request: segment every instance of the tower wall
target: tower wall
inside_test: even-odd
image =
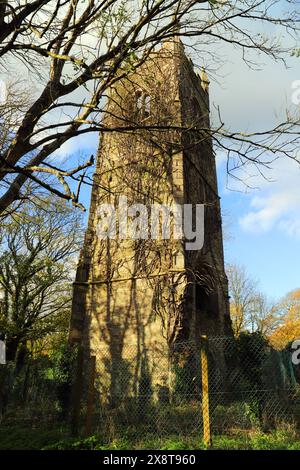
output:
[[[158,52],[152,52],[138,71],[119,81],[111,90],[103,123],[116,131],[102,133],[99,148],[93,186],[88,226],[84,246],[80,257],[74,289],[70,340],[82,342],[87,355],[96,355],[99,374],[102,378],[101,389],[112,396],[121,393],[124,386],[136,394],[143,375],[147,373],[154,384],[166,385],[168,379],[166,375],[176,341],[197,337],[201,334],[224,334],[228,313],[227,285],[224,267],[220,210],[214,158],[209,134],[195,128],[199,127],[209,129],[208,92],[202,89],[200,77],[194,73],[192,63],[186,58],[181,42],[169,41]],[[98,230],[100,221],[99,208],[103,203],[119,207],[120,197],[126,197],[128,205],[143,203],[150,214],[154,204],[205,204],[205,242],[202,250],[187,252],[183,240],[145,237],[141,239],[100,239]],[[118,230],[123,209],[119,209],[117,215]],[[129,377],[124,384],[124,369]],[[161,363],[155,360],[158,351]]]

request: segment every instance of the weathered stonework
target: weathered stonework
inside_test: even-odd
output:
[[[231,333],[229,314],[227,280],[224,270],[220,205],[218,194],[215,162],[209,132],[209,101],[206,83],[194,71],[191,61],[185,56],[182,43],[170,40],[159,51],[151,53],[145,63],[134,73],[117,83],[108,100],[104,124],[116,128],[115,132],[103,133],[100,143],[92,192],[88,226],[74,285],[73,306],[70,336],[71,341],[81,342],[87,355],[96,355],[98,376],[110,378],[101,382],[102,391],[110,395],[123,393],[125,388],[135,394],[145,373],[158,385],[166,386],[169,378],[165,375],[177,341],[199,338],[201,334],[220,335]],[[143,203],[149,208],[151,204],[205,204],[205,239],[203,248],[198,251],[186,251],[183,240],[142,240],[98,239],[96,230],[99,219],[97,208],[104,203],[117,204],[119,196],[126,196],[129,204]],[[144,124],[144,129],[125,132],[124,127],[137,124]],[[129,380],[124,384],[125,370]],[[146,126],[158,127],[149,131]]]

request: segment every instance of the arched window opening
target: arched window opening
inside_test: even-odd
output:
[[[209,297],[204,287],[197,284],[196,287],[196,297],[195,302],[197,311],[198,310],[203,311],[207,310],[208,302],[208,297]]]
[[[196,310],[201,312],[205,312],[212,315],[218,312],[219,310],[218,294],[215,292],[207,293],[206,289],[202,286],[197,284],[196,287],[196,297],[195,302]]]
[[[151,110],[151,99],[150,95],[147,94],[142,92],[142,90],[137,90],[135,94],[136,100],[136,107],[137,111],[141,117],[143,119],[147,118],[150,116]]]
[[[137,90],[135,94],[136,96],[136,106],[138,111],[141,111],[143,108],[143,94],[141,90]]]

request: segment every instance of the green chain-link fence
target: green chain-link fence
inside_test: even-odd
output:
[[[19,372],[11,365],[1,366],[1,426],[15,425],[26,426],[54,426],[58,423],[62,423],[80,434],[101,434],[109,441],[126,436],[132,440],[153,437],[199,437],[209,443],[211,436],[258,429],[265,432],[284,426],[300,427],[300,399],[299,366],[292,363],[292,354],[291,350],[275,351],[258,335],[243,334],[237,339],[230,337],[212,337],[193,342],[178,342],[168,351],[158,348],[141,348],[136,345],[119,346],[114,350],[108,347],[101,348],[92,356],[81,355],[81,367],[73,357],[63,358],[58,362],[45,357],[28,361]]]
[[[96,371],[93,389],[93,407],[87,408],[83,399],[82,412],[91,416],[93,432],[104,433],[112,439],[126,435],[138,438],[153,436],[204,436],[206,441],[210,442],[210,434],[229,433],[242,430],[260,429],[264,431],[272,430],[285,425],[300,426],[300,386],[296,378],[296,366],[292,364],[290,350],[276,352],[258,335],[243,335],[238,339],[223,337],[214,337],[203,339],[196,344],[192,342],[177,343],[167,358],[162,352],[145,349],[137,351],[136,346],[123,347],[122,354],[117,358],[105,351],[96,351]]]

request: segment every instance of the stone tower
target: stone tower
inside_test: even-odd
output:
[[[120,370],[121,365],[131,368],[132,386],[136,388],[140,376],[147,368],[159,383],[163,381],[158,369],[164,368],[155,359],[156,351],[168,362],[177,343],[184,340],[199,338],[201,334],[218,335],[231,334],[227,281],[224,269],[220,204],[217,187],[216,166],[210,137],[208,83],[204,73],[201,78],[195,71],[191,60],[186,57],[181,41],[168,41],[157,51],[151,51],[143,65],[112,87],[102,125],[115,129],[115,132],[103,132],[100,142],[92,192],[88,226],[74,284],[73,306],[70,335],[71,341],[82,342],[86,353],[97,355],[97,367],[103,374],[109,370],[116,389],[118,379],[113,377],[113,370]],[[204,246],[197,250],[187,250],[185,240],[171,234],[169,238],[160,234],[153,239],[149,235],[149,226],[145,227],[139,217],[159,205],[169,206],[173,204],[204,204]],[[116,236],[105,239],[99,235],[99,222],[104,221],[98,209],[104,204],[109,204],[117,209],[115,214]],[[118,236],[125,212],[140,235],[134,239]],[[157,229],[162,229],[164,217],[160,214]],[[140,204],[135,215],[130,208],[133,204]],[[174,220],[174,213],[169,220]]]

